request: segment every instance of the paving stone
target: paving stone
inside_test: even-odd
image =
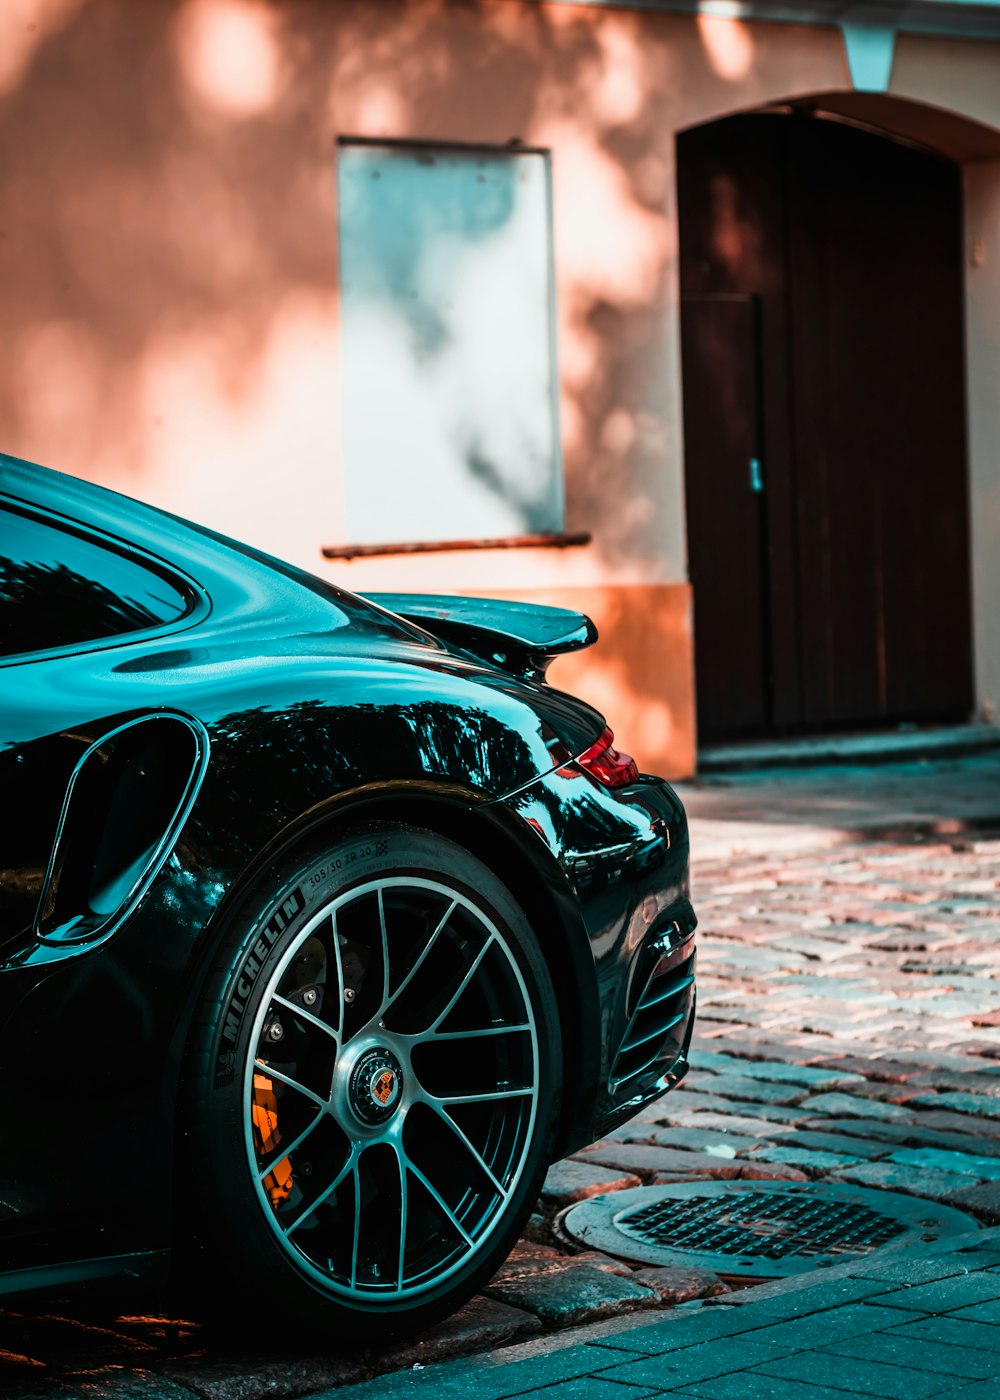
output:
[[[946,1199],[947,1203],[959,1209],[971,1211],[978,1217],[990,1224],[1000,1224],[1000,1183],[992,1181],[977,1186],[964,1188],[955,1192]]]
[[[696,1179],[708,1178],[721,1179],[736,1177],[741,1167],[735,1160],[712,1156],[706,1153],[632,1143],[613,1143],[605,1141],[592,1148],[583,1149],[576,1160],[587,1163],[592,1161],[620,1172],[630,1172],[647,1179],[652,1174],[668,1173],[688,1175]]]
[[[890,1123],[852,1118],[835,1119],[817,1118],[802,1124],[806,1132],[827,1130],[855,1137],[860,1136],[866,1141],[900,1147],[939,1147],[957,1152],[973,1152],[984,1157],[1000,1157],[1000,1136],[990,1138],[982,1133],[953,1132],[927,1126],[925,1114],[907,1123]],[[963,1121],[981,1126],[981,1120],[969,1118]]]
[[[997,1320],[1000,1320],[1000,1277],[986,1273],[972,1273],[915,1286],[898,1293],[887,1294],[879,1300],[887,1307],[899,1307],[939,1315],[986,1303],[994,1304],[997,1309]]]
[[[925,1091],[922,1087],[917,1087],[911,1084],[894,1084],[886,1082],[873,1082],[865,1081],[852,1089],[852,1094],[865,1099],[891,1104],[904,1105],[924,1095]]]
[[[977,1242],[967,1245],[956,1251],[955,1257],[965,1263],[970,1270],[984,1270],[995,1273],[1000,1270],[1000,1240],[997,1240],[993,1231],[987,1229]]]
[[[948,1254],[923,1257],[918,1253],[907,1252],[900,1256],[890,1257],[880,1264],[862,1264],[864,1278],[885,1283],[902,1283],[908,1286],[967,1274],[979,1266],[970,1264],[957,1250]]]
[[[745,1378],[749,1385],[755,1385],[757,1376],[770,1376],[814,1386],[833,1383],[842,1393],[849,1388],[850,1394],[888,1397],[892,1400],[918,1400],[939,1394],[947,1388],[939,1373],[927,1373],[910,1366],[890,1365],[868,1360],[862,1367],[828,1350],[788,1356],[756,1366]]]
[[[744,1373],[751,1367],[789,1355],[789,1347],[771,1343],[756,1342],[751,1335],[725,1338],[675,1350],[663,1356],[647,1357],[620,1363],[600,1372],[601,1377],[632,1385],[656,1385],[671,1392],[695,1382],[728,1375],[734,1372]]]
[[[709,1310],[753,1309],[750,1314],[758,1326],[795,1317],[808,1316],[835,1309],[847,1304],[866,1302],[878,1303],[880,1295],[892,1291],[894,1285],[869,1276],[863,1260],[852,1274],[850,1265],[817,1273],[793,1276],[757,1286],[735,1290],[730,1294],[709,1301]],[[895,1314],[891,1320],[895,1326]]]
[[[859,1074],[825,1069],[785,1062],[774,1062],[754,1060],[721,1053],[699,1058],[699,1068],[709,1069],[714,1075],[723,1069],[729,1069],[746,1078],[804,1086],[817,1092],[842,1086],[862,1083],[864,1077]]]
[[[52,1375],[85,1373],[92,1370],[116,1368],[145,1368],[160,1359],[181,1359],[187,1354],[200,1352],[204,1345],[202,1330],[197,1324],[182,1319],[105,1317],[74,1315],[73,1300],[53,1300],[47,1308],[42,1304],[36,1312],[27,1299],[20,1309],[0,1309],[0,1356],[23,1358],[15,1366],[20,1373]],[[4,1364],[4,1375],[9,1375],[16,1363]],[[77,1299],[77,1306],[86,1309],[86,1299]]]
[[[609,1170],[593,1161],[585,1161],[575,1158],[558,1162],[549,1169],[541,1193],[541,1199],[548,1206],[566,1205],[604,1192],[625,1189],[641,1185],[640,1178],[627,1172]]]
[[[758,1149],[754,1160],[788,1164],[799,1168],[809,1175],[819,1175],[858,1164],[862,1161],[861,1157],[814,1150],[810,1150],[788,1146],[775,1146]]]
[[[915,1098],[912,1102],[915,1106],[923,1108],[952,1110],[959,1113],[995,1119],[1000,1118],[1000,1099],[969,1093],[950,1092]]]
[[[872,1142],[863,1137],[821,1132],[793,1130],[770,1134],[772,1142],[779,1146],[793,1147],[806,1150],[839,1154],[857,1159],[873,1159],[888,1155],[893,1149],[893,1144],[883,1141]]]
[[[1000,1182],[1000,1159],[932,1148],[911,1149],[903,1148],[894,1152],[888,1160],[925,1169],[963,1174],[995,1182]]]
[[[706,1132],[717,1130],[728,1135],[730,1133],[752,1139],[771,1137],[779,1133],[791,1131],[787,1122],[783,1123],[769,1119],[740,1115],[745,1105],[734,1106],[734,1111],[732,1115],[722,1113],[708,1112],[688,1116],[686,1121],[699,1126],[693,1130],[700,1131],[703,1124]],[[673,1132],[674,1128],[668,1128],[665,1133]]]
[[[937,1071],[919,1074],[909,1081],[909,1087],[918,1086],[932,1089],[936,1095],[947,1092],[982,1094],[988,1097],[1000,1097],[1000,1083],[995,1071],[991,1069],[985,1072],[978,1070],[955,1073]]]
[[[370,1373],[371,1367],[363,1358],[336,1356],[302,1358],[287,1356],[262,1359],[243,1354],[226,1361],[204,1360],[157,1366],[159,1375],[192,1391],[203,1400],[273,1400],[274,1396],[303,1396],[333,1386],[338,1387],[359,1379]],[[149,1400],[159,1400],[155,1389]]]
[[[906,1110],[897,1106],[841,1093],[830,1093],[810,1097],[803,1100],[800,1105],[800,1111],[803,1116],[818,1112],[824,1115],[874,1119],[888,1121],[899,1121],[907,1118]]]
[[[1000,1351],[987,1352],[980,1349],[922,1339],[917,1350],[912,1339],[901,1334],[871,1333],[861,1337],[844,1339],[825,1348],[824,1352],[868,1362],[879,1362],[911,1368],[918,1363],[921,1370],[970,1379],[981,1379],[1000,1374]]]
[[[971,1073],[981,1068],[974,1058],[956,1053],[950,1048],[930,1048],[920,1051],[899,1047],[894,1052],[898,1059],[921,1064],[926,1069],[940,1068],[946,1070],[966,1071]]]
[[[865,1058],[855,1055],[828,1058],[819,1062],[822,1067],[856,1073],[866,1078],[889,1082],[902,1083],[920,1071],[917,1066],[889,1059]]]
[[[750,1160],[740,1166],[738,1177],[742,1180],[795,1181],[804,1181],[809,1179],[808,1172],[790,1163],[780,1162],[769,1162]]]
[[[451,1364],[445,1368],[431,1367],[417,1371],[410,1370],[380,1377],[375,1382],[326,1392],[313,1400],[395,1400],[413,1395],[433,1396],[433,1400],[502,1400],[506,1397],[527,1393],[529,1387],[553,1386],[566,1380],[588,1375],[606,1365],[607,1350],[579,1343],[543,1354],[514,1359],[501,1352],[498,1358],[476,1359]]]
[[[551,1231],[548,1219],[537,1211],[532,1213],[524,1229],[523,1238],[527,1240],[542,1243],[549,1243],[551,1239]]]
[[[703,1112],[730,1112],[733,1107],[729,1100],[715,1094],[687,1092],[677,1089],[670,1093],[661,1111],[657,1116],[657,1122],[684,1125],[691,1125],[695,1120],[695,1114]]]
[[[647,1117],[640,1120],[636,1119],[622,1124],[608,1132],[601,1140],[607,1142],[623,1142],[627,1143],[640,1142],[655,1144],[657,1140],[657,1134],[661,1129],[659,1116],[655,1119]]]
[[[584,1263],[578,1267],[538,1274],[497,1285],[491,1284],[485,1291],[489,1297],[536,1314],[543,1322],[551,1326],[565,1327],[654,1305],[657,1301],[655,1291],[642,1284]]]
[[[911,1321],[928,1314],[920,1312],[916,1306],[906,1310],[902,1304],[891,1309],[881,1304],[897,1295],[890,1293],[881,1295],[872,1303],[866,1302],[848,1305],[788,1320],[778,1320],[769,1325],[753,1327],[754,1340],[783,1344],[787,1342],[797,1350],[828,1345],[834,1341],[870,1332],[876,1332],[895,1325],[895,1318],[905,1316]],[[754,1309],[746,1308],[745,1313],[751,1318],[755,1316]]]
[[[680,1128],[661,1128],[656,1131],[655,1141],[658,1145],[692,1151],[704,1152],[711,1156],[728,1157],[745,1156],[758,1146],[757,1136],[746,1136],[720,1129]]]
[[[638,1282],[652,1288],[661,1302],[674,1306],[696,1299],[707,1298],[727,1294],[731,1289],[715,1274],[706,1270],[659,1267],[645,1267],[634,1271],[631,1276]]]
[[[202,1392],[191,1389],[152,1371],[135,1370],[124,1373],[117,1371],[106,1373],[96,1372],[87,1375],[85,1400],[198,1400]],[[75,1400],[81,1393],[78,1389],[74,1395],[70,1395],[60,1386],[33,1397],[18,1389],[15,1400],[44,1400],[57,1400],[61,1396],[67,1400]]]
[[[991,1324],[959,1319],[952,1315],[939,1317],[928,1317],[908,1322],[883,1334],[887,1336],[898,1335],[906,1340],[908,1345],[917,1345],[926,1340],[935,1341],[968,1348],[974,1348],[996,1354],[997,1348],[997,1335],[995,1327]]]
[[[687,1086],[690,1091],[708,1093],[726,1100],[747,1101],[763,1105],[789,1106],[796,1104],[804,1097],[805,1091],[802,1087],[756,1080],[750,1077],[733,1074],[707,1075],[691,1083],[691,1076],[688,1077]]]
[[[514,1283],[530,1277],[574,1270],[586,1265],[625,1277],[632,1277],[633,1271],[629,1265],[599,1251],[587,1250],[572,1254],[552,1249],[534,1251],[519,1244],[490,1280],[490,1288]]]
[[[532,1313],[485,1296],[477,1296],[448,1318],[407,1341],[379,1349],[375,1362],[378,1370],[394,1370],[426,1365],[451,1357],[491,1349],[539,1332],[543,1324]]]
[[[762,1120],[769,1124],[795,1123],[801,1120],[802,1110],[772,1103],[764,1104],[747,1101],[735,1101],[718,1096],[692,1095],[681,1105],[672,1106],[667,1111],[666,1122],[686,1126],[696,1126],[708,1121],[702,1116],[702,1112],[714,1115],[712,1122],[719,1116]],[[689,1110],[696,1109],[697,1116]]]
[[[821,1065],[830,1057],[830,1047],[826,1043],[820,1051],[810,1047],[795,1045],[783,1040],[769,1039],[758,1030],[751,1033],[734,1033],[712,1042],[713,1047],[738,1058],[753,1061],[769,1061],[775,1063],[806,1064],[817,1063]]]
[[[990,1324],[995,1327],[1000,1325],[1000,1300],[992,1299],[957,1311],[953,1314],[960,1319]]]
[[[1000,1400],[1000,1383],[995,1378],[985,1381],[974,1381],[962,1386],[957,1389],[949,1390],[942,1400]]]
[[[948,1200],[968,1179],[957,1174],[915,1169],[883,1161],[866,1163],[848,1168],[831,1175],[830,1180],[841,1181],[856,1185],[896,1191],[941,1202]]]
[[[981,1137],[994,1144],[1000,1142],[1000,1134],[992,1115],[985,1117],[945,1110],[928,1110],[918,1106],[916,1116],[911,1116],[911,1121],[918,1127],[960,1133],[973,1137]],[[990,1155],[985,1148],[977,1145],[976,1151],[984,1151],[984,1155]]]
[[[639,1389],[632,1385],[620,1384],[614,1381],[588,1376],[556,1383],[524,1394],[537,1396],[541,1400],[640,1400],[644,1397],[653,1395],[658,1388],[650,1384]]]
[[[807,1384],[764,1375],[754,1371],[743,1371],[728,1375],[705,1379],[663,1394],[700,1397],[704,1400],[844,1400],[845,1391],[824,1386]]]

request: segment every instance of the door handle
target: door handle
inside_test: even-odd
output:
[[[751,457],[748,461],[750,488],[751,492],[757,494],[763,492],[764,486],[761,468],[761,463],[758,457]]]

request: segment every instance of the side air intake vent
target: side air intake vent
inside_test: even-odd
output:
[[[207,735],[190,720],[176,715],[152,715],[118,727],[88,748],[76,767],[69,782],[35,921],[35,936],[42,942],[64,944],[90,943],[108,936],[146,891],[167,856],[192,805],[207,759]]]
[[[612,1080],[617,1086],[641,1074],[667,1053],[672,1060],[680,1051],[680,1037],[687,1019],[693,994],[695,953],[691,951],[685,957],[682,950],[680,956],[675,952],[658,960],[649,973],[628,1023],[612,1067]]]

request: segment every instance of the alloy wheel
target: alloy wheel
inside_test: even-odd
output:
[[[531,1152],[539,1097],[539,1036],[531,1000],[514,947],[472,892],[444,879],[397,873],[356,885],[319,906],[284,952],[267,983],[251,1030],[243,1084],[246,1150],[259,1203],[275,1238],[295,1266],[345,1302],[406,1301],[438,1286],[470,1262],[504,1219]]]

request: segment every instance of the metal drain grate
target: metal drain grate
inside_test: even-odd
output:
[[[775,1278],[865,1257],[876,1250],[898,1250],[915,1243],[930,1243],[947,1236],[977,1230],[977,1222],[959,1211],[914,1198],[831,1183],[779,1183],[732,1181],[637,1188],[595,1197],[571,1208],[561,1219],[561,1228],[572,1240],[634,1262],[705,1268],[729,1277]]]
[[[793,1255],[812,1258],[819,1255],[855,1257],[887,1243],[907,1229],[902,1223],[856,1203],[837,1202],[782,1193],[773,1195],[747,1194],[740,1197],[656,1202],[616,1217],[616,1228],[627,1238],[672,1249],[705,1251],[723,1255],[778,1260]]]

